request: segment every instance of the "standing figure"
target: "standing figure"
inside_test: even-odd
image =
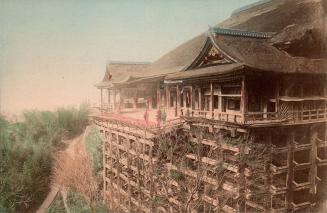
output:
[[[162,120],[161,115],[161,110],[159,106],[156,117],[157,121],[157,126],[159,127],[161,122],[161,118]]]
[[[165,123],[167,118],[167,115],[165,109],[164,109],[161,114],[161,119],[165,125]]]

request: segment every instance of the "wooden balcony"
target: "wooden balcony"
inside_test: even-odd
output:
[[[233,113],[221,112],[217,110],[210,111],[195,109],[182,108],[180,111],[180,115],[186,117],[194,117],[207,119],[214,120],[222,121],[227,122],[240,124],[244,124],[244,116],[240,113]]]
[[[286,112],[286,114],[275,112],[250,112],[243,114],[239,112],[231,113],[225,112],[221,112],[217,110],[210,111],[204,110],[185,108],[180,108],[180,115],[184,117],[193,117],[206,119],[226,122],[238,124],[253,125],[258,125],[265,126],[263,125],[282,124],[288,125],[291,124],[298,124],[307,123],[322,122],[327,121],[327,109],[298,110],[293,110]]]

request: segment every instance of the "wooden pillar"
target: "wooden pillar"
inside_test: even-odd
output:
[[[160,88],[158,88],[156,89],[157,97],[157,107],[159,110],[159,108],[161,104],[161,95]]]
[[[116,89],[114,89],[113,92],[113,110],[116,110]]]
[[[287,162],[288,168],[286,181],[287,193],[286,197],[287,205],[289,209],[292,208],[291,202],[293,201],[293,189],[292,184],[294,177],[294,166],[293,162],[294,148],[294,132],[290,132],[287,137],[287,145],[288,149],[287,158]],[[284,134],[282,135],[286,135],[288,134]],[[281,130],[284,131],[286,130]]]
[[[241,92],[241,113],[243,113],[243,115],[247,113],[248,98],[247,97],[246,82],[245,75],[242,79]]]
[[[241,198],[245,199],[246,195],[245,196],[246,189],[246,185],[245,170],[245,162],[242,161],[245,155],[245,145],[246,144],[242,143],[238,145],[239,151],[239,161],[241,162],[239,166],[239,193]],[[244,206],[247,206],[245,205],[240,205],[239,202],[236,206],[237,212],[243,212],[245,211]]]
[[[100,88],[100,97],[101,95],[100,100],[100,110],[102,114],[103,111],[103,90],[104,89]]]
[[[118,106],[119,113],[121,111],[123,103],[122,104],[123,100],[122,93],[122,89],[119,89],[119,108]]]
[[[240,108],[242,116],[242,122],[245,123],[246,121],[246,115],[248,111],[247,106],[248,108],[248,99],[246,80],[245,76],[244,75],[242,79],[241,92],[241,106]]]
[[[268,119],[267,118],[268,107],[267,100],[264,99],[263,106],[263,114],[264,112],[263,117],[264,119]]]
[[[219,103],[218,104],[219,112],[222,112],[223,106],[223,99],[221,95],[222,95],[221,85],[220,87],[219,85],[218,90],[218,101]]]
[[[109,144],[110,150],[109,154],[110,158],[110,169],[111,173],[110,178],[110,194],[111,202],[110,200],[111,207],[112,209],[114,205],[113,202],[113,178],[112,174],[113,168],[113,159],[115,156],[113,152],[112,139],[112,133],[110,130],[109,135]]]
[[[107,191],[107,170],[109,169],[107,164],[106,161],[106,157],[110,152],[111,154],[111,147],[109,148],[108,153],[105,148],[108,142],[109,147],[111,144],[109,146],[110,137],[110,133],[109,131],[109,135],[108,139],[104,138],[103,140],[102,138],[102,151],[103,149],[102,158],[102,164],[104,167],[104,172],[102,173],[103,181],[103,187],[104,191],[103,195],[103,199],[106,203],[107,198],[106,197]],[[112,178],[110,177],[108,177],[108,178]],[[111,159],[110,161],[112,161]]]
[[[186,93],[183,87],[183,95],[182,93],[183,97],[183,108],[186,108]]]
[[[192,110],[195,109],[195,100],[196,102],[195,98],[195,94],[196,90],[195,87],[194,89],[192,85],[191,90],[191,108]]]
[[[278,117],[279,110],[279,106],[280,102],[279,103],[279,98],[280,94],[279,96],[280,90],[280,82],[278,79],[276,82],[275,100],[275,111],[277,114]]]
[[[310,173],[309,171],[310,176],[309,180],[311,185],[310,190],[311,200],[311,204],[316,203],[317,185],[316,181],[317,173],[317,166],[316,162],[317,152],[317,144],[318,132],[317,128],[314,127],[316,126],[312,126],[310,129],[310,142],[312,146],[310,156],[311,165],[310,168]]]
[[[190,105],[191,111],[193,108],[193,98],[194,100],[193,93],[193,87],[191,84],[190,89]]]
[[[213,118],[214,117],[213,112],[213,85],[214,84],[210,83],[210,112],[211,116],[209,117]]]
[[[165,104],[167,109],[169,109],[170,105],[169,106],[170,96],[170,86],[167,84],[165,88],[166,98]]]
[[[138,161],[137,165],[136,163],[137,169],[137,183],[138,195],[137,200],[139,204],[142,203],[141,192],[141,174],[142,168],[141,170],[139,162],[140,156],[140,148],[139,148],[141,141],[140,143],[140,138],[137,137],[135,141],[136,145],[136,153]]]
[[[198,91],[199,91],[199,110],[202,110],[202,91],[201,86]]]
[[[180,98],[180,89],[178,83],[176,86],[176,111],[175,115],[178,116],[179,115],[180,105],[181,107]]]
[[[127,176],[128,180],[128,206],[129,212],[132,212],[133,211],[132,206],[132,199],[131,201],[132,195],[132,190],[131,185],[130,176]],[[131,155],[127,155],[127,167],[130,171],[131,169]],[[127,150],[131,150],[131,144],[129,138],[126,138],[127,142]]]
[[[107,89],[108,99],[108,104],[109,106],[111,101],[110,100],[110,89]]]
[[[120,178],[121,167],[122,167],[120,163],[118,163],[116,164],[119,165],[117,169],[116,167],[117,173],[117,175],[118,179],[116,183],[116,184],[118,187],[117,193],[119,194],[118,199],[118,204],[122,203],[123,202],[121,198],[122,198],[122,195],[120,190],[118,189],[121,189],[121,182],[119,176]],[[121,159],[120,150],[119,152],[117,148],[117,159],[115,159],[119,162],[119,159]],[[116,132],[116,141],[119,145],[120,142],[119,141],[119,136]]]
[[[135,96],[133,99],[133,108],[136,109],[137,107],[137,98]]]

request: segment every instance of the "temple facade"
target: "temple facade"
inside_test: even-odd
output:
[[[300,57],[289,51],[289,46],[280,37],[288,23],[284,23],[274,29],[268,29],[265,24],[252,20],[258,27],[243,27],[244,23],[230,27],[212,27],[206,32],[183,44],[154,63],[112,62],[108,63],[104,79],[95,86],[100,90],[101,102],[98,113],[92,117],[103,137],[104,191],[104,199],[111,209],[126,212],[303,212],[319,210],[326,198],[327,168],[327,137],[326,133],[327,111],[327,60],[323,57]],[[235,16],[245,16],[246,11],[252,12],[259,8],[271,6],[269,2],[239,11],[230,18],[230,22],[235,24]],[[270,13],[276,13],[275,9]]]

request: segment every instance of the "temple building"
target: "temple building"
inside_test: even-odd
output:
[[[95,86],[100,90],[101,103],[98,114],[92,117],[103,137],[104,189],[104,199],[111,209],[124,212],[304,212],[319,210],[326,199],[327,169],[327,87],[326,24],[325,5],[323,1],[306,0],[263,1],[235,11],[230,18],[218,25],[209,28],[206,32],[183,44],[154,62],[108,62],[104,79]]]

